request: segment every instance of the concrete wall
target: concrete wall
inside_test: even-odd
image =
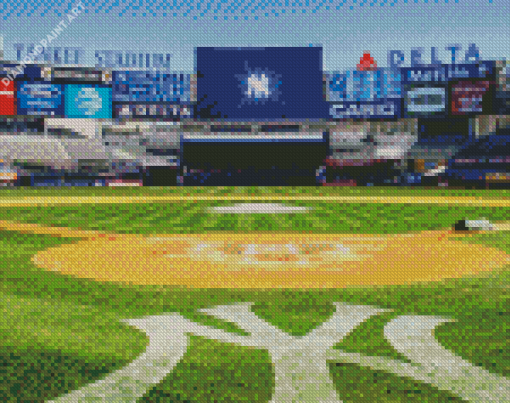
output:
[[[45,135],[48,136],[51,129],[66,129],[76,135],[77,137],[93,139],[94,138],[100,138],[101,134],[101,123],[107,120],[105,119],[72,118],[45,118],[44,125],[45,123]]]

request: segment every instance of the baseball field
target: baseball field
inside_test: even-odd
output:
[[[0,189],[0,302],[2,308],[0,350],[0,400],[16,402],[72,401],[169,402],[389,402],[510,401],[510,388],[508,299],[510,258],[510,190],[477,191],[386,188],[185,188],[100,188]],[[465,219],[488,219],[496,225],[492,231],[454,232],[454,222]],[[242,205],[260,204],[258,211],[243,210]],[[301,209],[278,211],[275,205],[284,207]]]

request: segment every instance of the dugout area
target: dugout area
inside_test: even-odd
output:
[[[177,179],[179,172],[179,168],[176,166],[149,166],[143,168],[142,176],[143,186],[177,186]]]
[[[285,141],[281,139],[261,141],[213,141],[207,142],[195,141],[183,142],[181,166],[183,170],[184,180],[184,185],[241,186],[311,186],[317,185],[316,171],[324,162],[328,153],[328,143],[326,135],[322,135],[320,140],[310,141]]]

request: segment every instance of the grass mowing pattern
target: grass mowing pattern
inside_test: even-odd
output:
[[[256,187],[252,186],[240,187],[213,187],[204,186],[200,187],[84,187],[25,188],[21,187],[0,189],[1,198],[20,197],[54,196],[56,194],[66,196],[77,196],[81,195],[92,196],[100,196],[131,195],[135,196],[152,195],[156,196],[173,195],[177,196],[196,195],[234,195],[283,196],[287,195],[292,196],[304,195],[309,196],[329,195],[358,196],[447,196],[455,197],[470,196],[479,196],[485,198],[495,198],[510,197],[510,190],[468,190],[429,188],[419,187],[326,187],[316,186]]]
[[[438,327],[434,333],[439,342],[445,346],[454,346],[453,351],[461,350],[460,355],[466,360],[477,366],[502,375],[508,377],[510,376],[510,343],[507,336],[510,331],[510,324],[507,318],[503,318],[504,315],[508,316],[508,312],[502,310],[499,312],[488,312],[480,317],[473,318],[476,322],[462,318],[458,323],[446,323]],[[460,341],[463,345],[458,345]]]
[[[204,212],[207,207],[231,205],[230,202],[199,201],[193,202],[138,204],[105,204],[97,205],[38,207],[33,208],[21,207],[0,207],[0,214],[7,220],[14,220],[25,223],[40,223],[50,225],[120,233],[120,234],[203,233],[214,231],[250,232],[259,231],[322,233],[350,233],[391,234],[430,230],[453,226],[456,221],[467,217],[474,219],[485,217],[490,220],[499,221],[510,220],[510,214],[507,208],[494,207],[446,206],[427,204],[420,205],[406,204],[393,204],[387,205],[373,204],[296,202],[292,205],[313,207],[314,211],[304,214],[289,214],[284,216],[275,214],[217,214]]]
[[[283,307],[290,305],[287,309],[291,312],[297,306],[306,306],[307,300],[310,307],[308,313],[313,312],[312,306],[321,306],[334,301],[344,301],[350,303],[376,304],[381,306],[395,309],[400,313],[449,314],[453,317],[470,317],[471,322],[481,313],[503,307],[497,303],[505,297],[502,275],[487,279],[463,279],[459,284],[407,287],[387,287],[376,290],[356,290],[352,289],[336,290],[327,293],[322,291],[302,291],[248,292],[240,290],[206,290],[196,293],[184,290],[174,290],[157,287],[136,290],[123,288],[108,291],[104,285],[75,279],[67,279],[67,285],[55,285],[54,281],[48,280],[48,276],[58,275],[51,273],[40,273],[41,278],[46,277],[47,284],[55,288],[51,290],[44,286],[39,290],[47,295],[60,293],[64,301],[86,303],[88,298],[88,303],[104,312],[108,310],[115,312],[120,316],[131,317],[136,311],[139,315],[161,313],[167,311],[179,311],[186,317],[227,330],[232,331],[230,323],[220,323],[206,316],[207,320],[199,319],[200,314],[193,313],[198,309],[208,306],[231,302],[259,301],[266,320],[282,329],[295,334],[307,331],[302,326],[305,321],[283,321],[275,309],[267,309],[269,305]],[[34,274],[38,271],[30,262],[30,256],[37,250],[60,243],[61,239],[45,236],[24,234],[30,250],[21,250],[24,259]],[[488,328],[493,330],[477,340],[477,352],[483,356],[485,351],[485,341],[491,340],[499,330],[496,325],[502,323],[500,319],[491,326],[488,322]],[[22,294],[29,294],[36,291],[40,282],[34,281],[31,289],[22,288]],[[454,351],[463,350],[464,343],[453,337],[453,341],[457,347]],[[211,354],[203,357],[212,364],[217,359],[210,349]],[[473,302],[471,306],[457,302],[462,297]],[[324,317],[315,319],[317,325],[326,319],[330,313],[325,312]],[[508,352],[508,342],[503,340],[500,348]],[[11,244],[20,244],[9,232]],[[501,363],[492,370],[501,373]],[[322,313],[325,309],[320,308],[315,310]],[[88,290],[83,289],[83,285],[88,285]],[[108,335],[103,335],[103,341]],[[315,326],[307,325],[310,329]],[[75,289],[75,293],[68,291]]]
[[[399,402],[432,403],[463,402],[464,400],[455,396],[448,392],[439,389],[431,385],[418,381],[377,370],[373,370],[362,367],[355,364],[341,363],[330,364],[332,377],[343,402],[367,403],[380,402],[396,403]]]
[[[118,317],[110,312],[104,312],[89,306],[78,306],[56,300],[20,298],[16,296],[1,295],[0,305],[3,314],[0,332],[3,347],[16,347],[22,349],[31,349],[35,347],[42,347],[52,350],[63,348],[74,354],[92,358],[107,357],[131,359],[144,351],[148,341],[144,333],[139,331],[134,331],[126,325],[117,322]],[[112,332],[116,337],[109,336]]]
[[[0,400],[4,402],[21,402],[42,403],[70,391],[81,388],[87,384],[103,378],[109,373],[117,370],[128,364],[131,360],[124,360],[108,358],[99,359],[92,357],[83,357],[65,353],[59,350],[41,349],[32,348],[22,351],[18,348],[12,348],[0,347]]]
[[[198,402],[202,403],[225,402],[246,402],[251,403],[266,402],[270,400],[274,386],[274,373],[269,355],[266,350],[249,348],[191,335],[188,351],[170,374],[158,385],[146,393],[146,395],[137,402]]]
[[[251,301],[257,303],[254,311],[275,326],[294,335],[305,334],[328,318],[332,312],[330,303],[334,301],[375,305],[396,310],[395,314],[434,314],[455,318],[460,322],[441,325],[434,334],[442,344],[476,365],[481,365],[492,372],[508,376],[509,341],[501,337],[508,328],[508,317],[505,313],[508,300],[508,269],[487,278],[454,280],[436,284],[374,289],[349,289],[329,291],[283,291],[203,290],[199,292],[163,287],[124,287],[71,278],[54,273],[43,272],[29,261],[33,254],[48,247],[76,241],[71,238],[55,238],[48,235],[32,235],[1,231],[0,246],[0,290],[5,293],[30,298],[43,298],[74,311],[78,305],[85,305],[98,316],[112,314],[106,333],[101,333],[101,326],[96,324],[93,336],[111,346],[110,357],[100,355],[86,331],[78,349],[70,346],[79,339],[64,336],[58,343],[61,360],[71,362],[84,358],[80,351],[86,351],[87,361],[99,368],[106,368],[107,372],[135,358],[137,349],[143,350],[145,340],[139,339],[139,332],[123,328],[110,332],[113,319],[179,311],[186,317],[201,323],[243,334],[234,324],[196,313],[197,309],[224,303]],[[254,231],[278,229],[282,231],[393,233],[430,229],[451,225],[457,219],[476,216],[496,220],[509,220],[508,213],[504,208],[470,208],[466,206],[347,204],[286,202],[286,204],[307,205],[319,209],[312,213],[281,216],[244,215],[251,218],[248,224],[237,216],[203,214],[203,206],[224,205],[229,202],[211,202],[181,203],[175,204],[101,205],[91,209],[89,205],[34,208],[2,208],[4,220],[30,216],[29,222],[114,231],[124,233],[199,233],[213,230]],[[500,248],[510,253],[510,238],[508,232],[462,239],[463,242],[479,242]],[[46,342],[47,321],[33,316],[31,347]],[[55,350],[31,350],[27,352],[31,357],[49,357],[46,362],[41,358],[35,360],[46,368],[50,368]],[[86,379],[62,364],[63,382],[78,385]],[[200,359],[208,368],[217,361],[216,350],[209,347],[201,352]],[[44,372],[39,380],[41,387],[48,386],[49,392],[62,393],[60,383],[46,384]],[[91,323],[78,315],[72,320],[72,327],[81,322],[82,330]],[[365,380],[374,373],[369,369],[359,368]],[[225,379],[230,375],[220,367],[216,376]],[[167,388],[176,379],[155,388],[151,393]],[[385,348],[376,348],[372,355],[386,355]],[[12,363],[17,362],[15,356],[3,355],[4,359]],[[380,223],[378,228],[371,230],[368,223]],[[27,336],[17,335],[11,339],[18,342]],[[5,345],[2,351],[10,353],[13,346]],[[48,312],[54,313],[56,309],[52,304]],[[432,394],[429,401],[440,401]],[[363,346],[352,347],[362,353]],[[110,341],[119,334],[122,340]],[[237,395],[229,401],[241,401]],[[27,355],[17,361],[30,360]],[[419,389],[429,393],[420,384]],[[426,401],[422,392],[420,401]],[[357,396],[354,401],[363,401]]]
[[[0,320],[0,332],[2,343],[0,347],[0,401],[13,402],[42,402],[58,396],[68,390],[73,390],[100,379],[107,374],[118,369],[132,361],[135,357],[143,352],[148,341],[145,334],[118,322],[116,316],[108,312],[102,312],[89,306],[78,306],[52,299],[37,299],[21,298],[14,295],[0,294],[0,308],[3,314]]]

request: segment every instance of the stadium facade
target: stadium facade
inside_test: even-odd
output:
[[[356,69],[342,72],[324,72],[322,66],[322,47],[256,48],[196,48],[196,70],[193,74],[171,73],[167,67],[161,71],[134,67],[86,67],[80,66],[0,61],[0,175],[3,182],[21,185],[145,185],[149,186],[196,185],[301,185],[399,184],[405,172],[440,172],[443,163],[471,138],[497,133],[510,127],[510,85],[509,62],[504,60],[380,68],[366,54]]]

